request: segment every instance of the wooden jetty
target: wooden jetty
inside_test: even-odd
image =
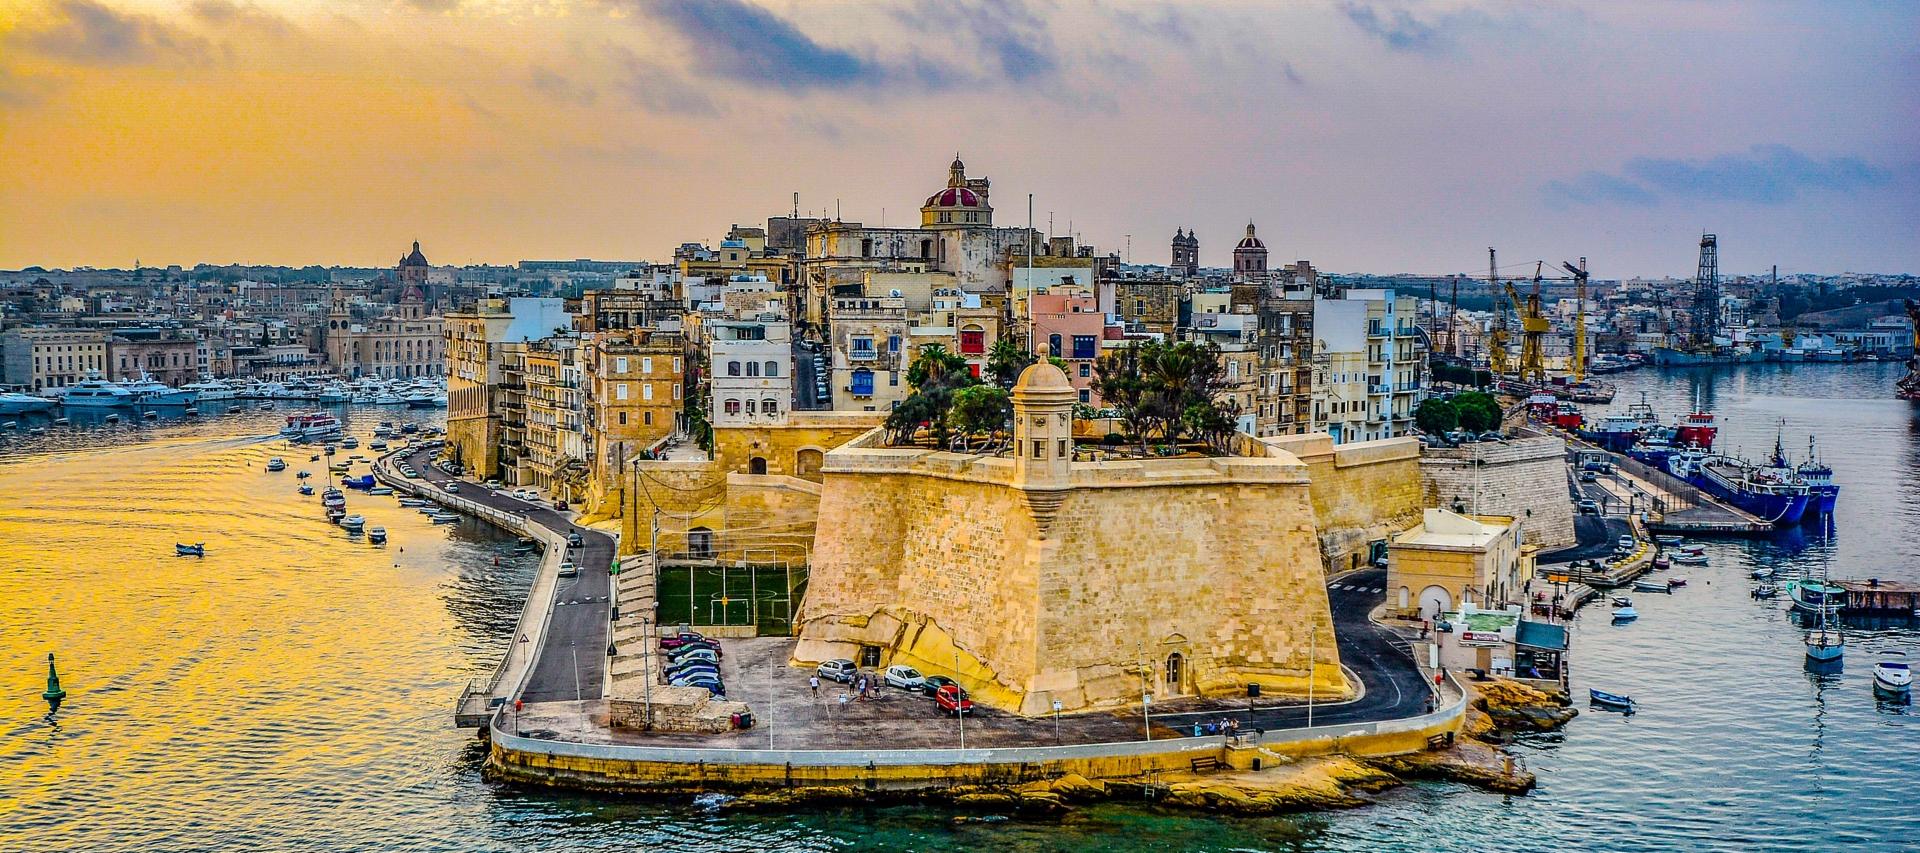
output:
[[[1920,615],[1920,585],[1899,581],[1883,579],[1867,579],[1863,580],[1836,580],[1832,582],[1846,590],[1846,598],[1842,608],[1842,613],[1894,613],[1910,615]]]

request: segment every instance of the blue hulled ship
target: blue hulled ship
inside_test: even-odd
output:
[[[1776,465],[1759,466],[1733,456],[1681,453],[1669,458],[1669,466],[1676,475],[1684,477],[1689,483],[1742,510],[1776,526],[1788,526],[1799,523],[1807,512],[1812,496],[1807,485],[1799,481],[1793,469]]]
[[[1796,475],[1808,488],[1811,494],[1806,515],[1811,518],[1831,516],[1835,509],[1840,488],[1833,480],[1833,470],[1818,457],[1813,437],[1809,436],[1809,454],[1807,459],[1795,468]],[[1777,441],[1776,456],[1780,452]]]

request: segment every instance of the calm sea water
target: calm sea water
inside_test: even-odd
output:
[[[1636,596],[1642,619],[1617,629],[1597,610],[1577,620],[1574,685],[1634,694],[1644,709],[1631,718],[1587,710],[1562,733],[1531,738],[1515,747],[1542,783],[1534,796],[1507,799],[1451,785],[1421,784],[1386,793],[1373,808],[1269,820],[1218,818],[1119,805],[1085,809],[1061,821],[961,823],[936,808],[861,809],[774,815],[724,815],[699,802],[665,804],[522,789],[485,781],[475,740],[449,725],[450,702],[464,681],[491,668],[518,612],[532,566],[500,535],[471,523],[439,528],[386,499],[357,496],[351,506],[392,533],[392,544],[377,550],[326,525],[290,475],[260,470],[271,455],[318,472],[319,466],[267,439],[279,417],[265,413],[0,436],[0,674],[0,802],[0,850],[46,850],[920,850],[1899,850],[1920,846],[1920,808],[1911,794],[1920,723],[1911,708],[1876,703],[1867,682],[1875,655],[1901,649],[1920,659],[1920,631],[1901,625],[1855,626],[1844,672],[1819,677],[1805,672],[1798,631],[1781,604],[1752,601],[1747,573],[1755,565],[1920,581],[1920,415],[1889,397],[1897,365],[1782,366],[1623,375],[1619,407],[1640,398],[1673,415],[1698,398],[1723,417],[1723,443],[1755,455],[1770,449],[1781,418],[1795,455],[1812,431],[1845,488],[1835,531],[1710,545],[1711,565],[1675,570],[1693,582],[1676,596]],[[53,726],[39,697],[45,652],[59,652],[69,699]],[[365,440],[374,422],[422,414],[371,410],[350,413],[350,427]],[[205,560],[172,557],[173,541],[206,541]]]

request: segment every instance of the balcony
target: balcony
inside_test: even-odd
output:
[[[869,349],[867,350],[848,350],[848,359],[851,361],[871,361],[877,359],[878,355],[878,351]]]

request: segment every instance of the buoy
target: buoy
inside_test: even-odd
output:
[[[56,713],[67,694],[60,684],[55,665],[55,657],[51,651],[48,655],[48,668],[47,686],[41,697],[49,704],[49,714]]]

